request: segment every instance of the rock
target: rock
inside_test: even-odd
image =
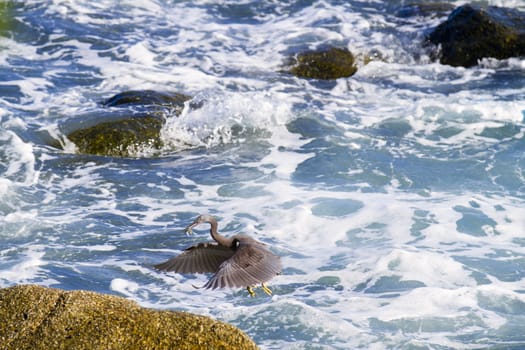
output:
[[[7,37],[9,33],[8,33],[12,27],[12,23],[11,10],[12,5],[9,1],[8,3],[4,3],[0,5],[0,36],[3,37]]]
[[[165,112],[167,108],[171,114],[179,115],[182,111],[185,103],[191,97],[178,93],[166,93],[149,90],[137,91],[132,90],[120,93],[106,100],[102,104],[107,107],[133,107],[128,116],[115,118],[110,115],[102,122],[88,127],[75,130],[66,135],[69,140],[75,144],[79,153],[108,156],[127,157],[135,157],[139,155],[148,154],[159,150],[164,146],[160,136],[160,132],[165,122]],[[136,108],[140,108],[141,113],[136,113]],[[199,106],[195,105],[191,106],[195,108]]]
[[[170,107],[182,112],[185,102],[191,99],[191,97],[180,93],[167,93],[150,90],[130,90],[117,94],[101,103],[104,105],[109,107],[134,105],[151,106]]]
[[[346,49],[336,48],[335,47],[317,51],[311,51],[299,54],[291,60],[292,67],[289,69],[289,73],[302,78],[322,79],[326,80],[352,76],[357,71],[357,67],[355,63],[355,59],[351,52]]]
[[[163,144],[160,136],[160,132],[164,122],[164,118],[155,116],[134,116],[127,118],[107,122],[103,122],[87,128],[74,131],[68,134],[67,138],[76,145],[78,153],[108,156],[127,157],[136,156],[144,152],[161,149]]]
[[[439,55],[440,62],[447,65],[468,67],[476,65],[481,58],[490,58],[503,59],[525,55],[525,13],[517,10],[492,6],[482,7],[471,5],[465,5],[457,8],[451,13],[447,20],[434,29],[428,37],[430,43],[442,46]]]
[[[4,350],[26,349],[37,350],[57,349],[96,350],[118,349],[129,350],[176,349],[258,349],[249,337],[233,326],[202,316],[193,315],[185,312],[159,311],[140,307],[135,302],[119,297],[84,291],[65,291],[32,285],[25,285],[0,289],[0,348]]]

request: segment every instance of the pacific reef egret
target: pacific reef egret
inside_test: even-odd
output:
[[[229,237],[224,237],[217,232],[218,224],[216,219],[209,215],[200,215],[194,222],[185,228],[186,234],[191,234],[193,228],[203,223],[207,223],[211,225],[210,233],[215,242],[200,243],[184,250],[180,255],[154,266],[157,270],[168,271],[174,271],[178,273],[213,273],[213,275],[202,288],[210,289],[223,288],[234,288],[245,287],[251,296],[256,296],[252,288],[256,285],[261,284],[263,291],[272,296],[272,291],[266,286],[266,282],[281,273],[282,265],[279,257],[267,249],[266,245],[246,235],[236,235]]]

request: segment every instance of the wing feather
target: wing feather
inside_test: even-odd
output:
[[[279,257],[268,250],[261,244],[257,244],[253,241],[249,244],[243,245],[242,243],[233,255],[222,263],[216,272],[204,286],[204,288],[214,289],[228,287],[232,288],[245,287],[263,283],[269,280],[280,273],[282,269],[282,265]]]
[[[233,256],[235,252],[233,249],[213,243],[202,243],[185,249],[181,254],[162,263],[153,266],[157,269],[164,271],[174,271],[180,273],[213,273],[217,271],[222,264]]]

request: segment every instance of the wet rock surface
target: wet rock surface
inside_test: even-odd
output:
[[[291,59],[291,67],[288,72],[298,77],[328,80],[352,76],[357,71],[357,67],[355,63],[355,59],[352,53],[346,49],[332,47],[331,48],[301,53]]]
[[[171,107],[182,111],[185,102],[191,99],[191,97],[180,93],[168,93],[151,90],[131,90],[117,94],[102,102],[103,105],[108,107],[125,106],[133,105]]]
[[[94,125],[84,128],[80,128],[69,133],[65,136],[77,147],[77,153],[119,157],[136,157],[142,154],[149,154],[162,148],[163,144],[160,133],[165,121],[166,113],[176,116],[180,115],[189,96],[178,93],[167,93],[148,90],[128,91],[117,94],[102,102],[103,106],[108,107],[108,118]],[[131,108],[128,116],[113,117],[111,109],[114,108]],[[137,114],[136,108],[141,109]]]
[[[108,156],[127,157],[133,156],[149,150],[160,150],[163,144],[160,136],[160,132],[164,122],[164,118],[155,116],[135,116],[114,121],[103,122],[91,127],[74,131],[67,135],[68,139],[75,144],[79,153]]]
[[[22,285],[0,289],[0,348],[4,350],[27,349],[37,350],[44,349],[86,349],[97,350],[120,349],[124,350],[175,349],[258,349],[254,342],[236,327],[205,317],[182,312],[160,311],[140,307],[135,302],[119,297],[84,291],[66,291],[32,285]]]
[[[502,59],[521,56],[525,55],[525,13],[513,9],[491,6],[485,7],[470,5],[465,5],[457,8],[451,13],[447,20],[434,29],[428,37],[428,42],[440,46],[437,57],[442,64],[467,67],[476,65],[481,58],[491,58]]]

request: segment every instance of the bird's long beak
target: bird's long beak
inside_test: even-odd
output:
[[[194,222],[188,226],[184,229],[185,234],[190,235],[193,233],[192,229],[199,224],[198,222]]]

